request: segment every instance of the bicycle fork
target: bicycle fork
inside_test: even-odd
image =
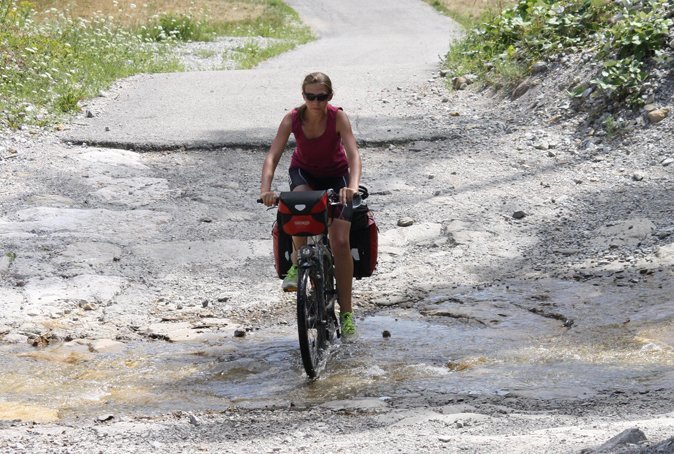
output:
[[[327,330],[329,321],[327,318],[329,314],[334,313],[334,305],[337,299],[337,294],[334,288],[326,290],[326,275],[325,268],[328,264],[324,263],[325,258],[320,256],[322,252],[319,248],[306,245],[301,247],[298,256],[298,267],[308,271],[313,278],[312,282],[315,291],[320,301],[319,308],[318,321],[322,329]]]

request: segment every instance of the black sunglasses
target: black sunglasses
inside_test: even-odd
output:
[[[326,101],[329,97],[331,95],[326,93],[316,94],[303,92],[303,96],[304,96],[306,100],[311,101],[317,100],[320,102]]]

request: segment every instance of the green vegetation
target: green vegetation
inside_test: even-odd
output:
[[[505,7],[515,3],[515,0],[424,0],[441,13],[451,17],[466,29],[473,28],[478,22],[479,18],[487,14],[491,14],[502,11]]]
[[[601,64],[601,69],[594,79],[578,86],[571,95],[580,97],[589,86],[608,99],[634,106],[643,103],[641,95],[643,86],[648,77],[648,66],[654,62],[672,65],[667,42],[670,28],[674,26],[671,1],[663,0],[642,1],[616,0],[522,0],[499,14],[489,14],[483,18],[481,25],[468,31],[466,37],[452,48],[447,57],[447,67],[455,76],[470,73],[478,75],[484,83],[497,88],[513,89],[528,73],[534,62],[565,54],[590,51]]]
[[[295,12],[278,0],[257,0],[253,1],[262,13],[235,20],[209,19],[203,15],[169,14],[160,13],[148,18],[145,23],[124,25],[108,15],[98,14],[85,18],[64,10],[51,9],[38,12],[29,1],[0,0],[0,127],[18,128],[27,125],[47,126],[56,124],[63,115],[78,111],[80,101],[97,95],[115,80],[139,73],[170,72],[183,70],[182,66],[172,52],[172,48],[181,41],[210,40],[217,36],[257,36],[276,39],[270,47],[244,46],[238,52],[242,66],[248,67],[312,39],[309,29],[301,24]]]
[[[140,28],[140,34],[147,39],[158,41],[170,40],[189,41],[209,41],[218,36],[256,37],[275,38],[288,41],[289,49],[313,39],[309,28],[302,25],[297,14],[280,0],[268,0],[260,3],[264,3],[265,7],[261,14],[239,20],[232,20],[213,18],[207,15],[193,15],[170,13],[161,13]],[[271,57],[278,54],[268,54]]]

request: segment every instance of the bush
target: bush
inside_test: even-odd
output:
[[[639,105],[642,86],[649,76],[645,68],[650,59],[663,57],[669,30],[674,24],[671,17],[672,5],[668,0],[639,1],[621,0],[616,1],[602,0],[520,0],[517,4],[499,14],[484,17],[481,25],[469,31],[464,39],[453,46],[447,57],[447,67],[455,74],[475,73],[491,86],[511,87],[520,82],[533,62],[567,53],[586,51],[595,53],[603,63],[602,71],[590,83],[605,97],[618,101],[625,101],[631,105]]]

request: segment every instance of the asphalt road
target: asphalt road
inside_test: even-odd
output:
[[[318,39],[250,70],[193,72],[147,75],[130,78],[113,98],[104,100],[104,108],[96,109],[94,117],[81,119],[61,136],[66,141],[119,148],[137,149],[214,148],[229,146],[267,147],[284,113],[301,102],[301,80],[311,71],[324,71],[332,78],[335,91],[334,104],[342,106],[348,112],[359,140],[366,143],[408,140],[433,137],[439,134],[402,106],[388,101],[387,95],[391,90],[412,91],[427,79],[437,73],[442,58],[449,48],[451,41],[461,34],[460,26],[420,0],[380,0],[363,2],[359,0],[288,0],[290,4],[313,29]]]

